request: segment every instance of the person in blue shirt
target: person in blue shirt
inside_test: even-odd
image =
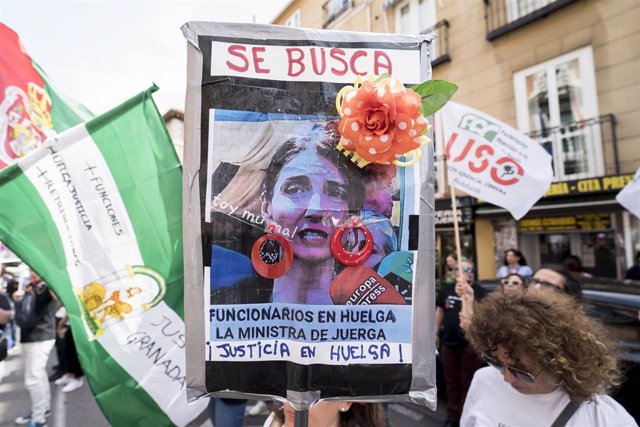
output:
[[[503,278],[512,273],[516,273],[526,278],[533,275],[533,270],[527,264],[524,255],[517,249],[512,248],[505,251],[505,252],[503,265],[497,270],[497,278]]]

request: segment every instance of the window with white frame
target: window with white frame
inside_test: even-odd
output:
[[[585,47],[518,72],[514,74],[514,86],[518,124],[518,128],[538,140],[553,157],[554,177],[558,180],[577,179],[602,175],[604,169],[600,128],[595,124],[585,126],[581,121],[598,117],[597,95],[592,51],[591,47]]]
[[[432,27],[436,24],[435,13],[435,0],[406,0],[398,3],[395,7],[396,25],[396,33],[405,34],[418,34]]]
[[[435,26],[436,22],[435,4],[435,0],[406,0],[398,3],[395,7],[395,13],[396,33],[403,34],[419,34],[431,29]],[[432,47],[431,58],[436,58],[438,55],[436,51],[437,47],[437,43],[433,43]]]
[[[530,14],[546,6],[556,0],[506,0],[506,6],[507,22],[511,22],[516,20],[522,17]]]
[[[301,14],[300,9],[296,9],[292,14],[285,22],[284,25],[287,26],[294,27],[298,27],[300,26],[301,18]]]

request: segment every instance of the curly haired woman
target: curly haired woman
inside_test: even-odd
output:
[[[475,306],[473,318],[466,335],[473,346],[490,366],[476,372],[466,400],[461,421],[462,426],[608,426],[638,426],[632,417],[606,393],[620,383],[620,374],[614,348],[602,326],[596,321],[586,316],[582,307],[570,296],[530,288],[526,293],[510,294],[494,293]],[[565,415],[560,424],[554,424],[564,411]]]

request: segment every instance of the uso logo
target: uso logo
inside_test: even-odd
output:
[[[473,114],[465,114],[457,127],[479,136],[481,141],[477,142],[475,138],[470,137],[465,141],[459,138],[458,132],[453,132],[446,145],[446,154],[447,161],[455,163],[467,161],[467,167],[473,174],[482,174],[488,167],[491,179],[498,185],[507,186],[516,184],[524,174],[523,168],[513,159],[507,156],[497,157],[494,148],[490,145],[502,129],[497,125]]]

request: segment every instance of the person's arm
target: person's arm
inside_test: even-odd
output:
[[[439,333],[442,326],[443,319],[444,315],[444,311],[442,307],[438,306],[436,307],[434,323],[435,335],[436,347],[439,347]]]
[[[457,295],[462,299],[462,308],[459,314],[460,322],[460,327],[465,331],[471,323],[473,312],[473,306],[475,299],[474,290],[468,282],[465,277],[459,275],[456,279],[456,286],[455,290]]]
[[[57,336],[60,338],[63,338],[65,334],[67,329],[68,316],[66,313],[60,320],[57,324],[56,329]]]

